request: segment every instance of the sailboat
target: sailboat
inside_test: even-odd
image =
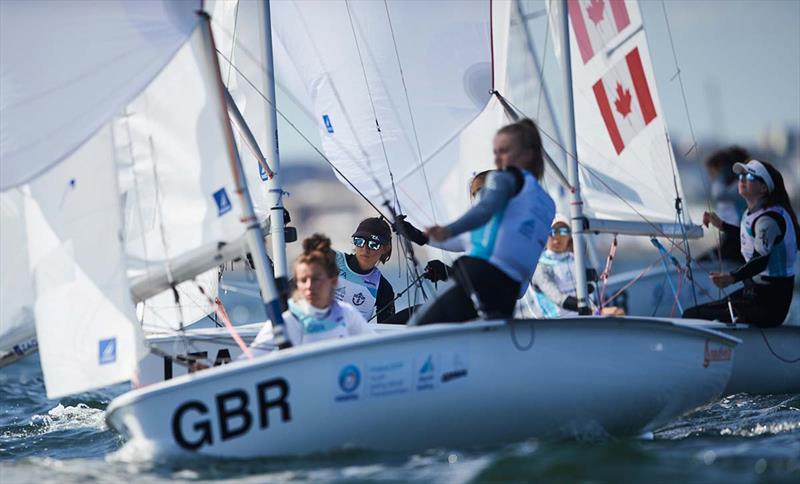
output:
[[[688,327],[678,322],[658,320],[577,318],[566,321],[486,321],[463,325],[436,325],[285,349],[256,359],[240,361],[133,390],[113,400],[107,411],[107,421],[129,439],[159,455],[185,451],[222,456],[241,456],[305,454],[349,447],[392,450],[411,450],[439,446],[493,445],[530,437],[574,437],[640,434],[657,428],[676,416],[718,396],[728,381],[737,340],[712,330]],[[452,17],[452,4],[299,2],[259,3],[259,15],[269,33],[271,17],[288,52],[300,76],[339,56],[347,63],[356,43],[360,47],[381,45],[381,52],[396,52],[386,60],[365,47],[360,62],[364,77],[354,76],[352,68],[342,71],[322,69],[306,85],[320,94],[311,101],[330,140],[326,152],[356,153],[353,163],[383,171],[396,185],[375,183],[374,173],[361,177],[375,189],[374,196],[396,190],[395,202],[412,203],[399,177],[409,186],[425,186],[424,176],[438,181],[460,173],[453,163],[431,163],[444,169],[435,175],[415,170],[399,175],[392,174],[394,156],[371,159],[370,151],[408,136],[407,126],[382,125],[366,139],[347,139],[364,119],[383,119],[383,113],[402,112],[405,121],[419,127],[414,166],[425,166],[432,155],[458,153],[449,139],[429,136],[443,129],[455,139],[466,125],[476,120],[491,99],[492,56],[500,60],[502,40],[508,25],[508,3],[486,1],[460,4],[458,19]],[[375,112],[347,113],[352,91],[339,91],[338,74],[352,80],[356,91],[370,90]],[[390,94],[399,91],[420,93],[421,104],[399,103]],[[426,59],[425,76],[410,73],[411,59]],[[435,79],[460,89],[433,90]],[[330,26],[351,27],[346,36],[330,30]],[[290,36],[288,18],[294,21],[296,36]],[[437,216],[437,204],[432,202],[429,214]],[[349,49],[339,49],[339,42],[349,43]]]
[[[495,52],[494,86],[506,95],[493,98],[464,128],[454,127],[435,144],[413,133],[435,133],[434,126],[448,126],[431,110],[425,110],[424,126],[410,114],[420,108],[408,106],[403,92],[439,92],[424,86],[429,77],[411,78],[405,63],[380,65],[367,56],[378,48],[360,53],[358,37],[310,34],[325,31],[312,15],[296,17],[302,10],[290,4],[277,7],[277,16],[285,12],[284,21],[275,24],[277,77],[296,99],[310,98],[305,109],[317,118],[324,151],[342,179],[356,186],[376,205],[397,195],[396,205],[420,226],[452,219],[467,208],[466,188],[471,174],[492,167],[487,156],[491,133],[517,115],[526,111],[538,113],[547,149],[552,153],[546,184],[554,199],[562,198],[562,207],[584,207],[574,219],[585,221],[575,229],[576,236],[601,233],[662,238],[672,252],[687,251],[682,240],[702,233],[686,213],[676,212],[675,200],[684,198],[656,89],[640,14],[635,2],[568,3],[586,32],[582,52],[572,19],[572,80],[566,82],[578,103],[567,111],[575,114],[576,147],[567,149],[553,116],[551,103],[544,109],[529,108],[531,78],[538,75],[534,51],[534,68],[511,66],[519,60],[507,58],[511,48]],[[799,364],[791,359],[800,345],[800,329],[791,326],[765,331],[747,326],[694,321],[690,323],[723,331],[746,341],[734,362],[734,374],[723,393],[779,394],[800,392]],[[222,347],[218,342],[225,330],[208,330],[191,334],[194,356],[204,356],[217,366],[241,353],[231,341]],[[684,277],[671,268],[650,276],[650,286],[637,282],[632,300],[648,309],[633,315],[649,315],[657,303],[651,300],[654,284],[666,285],[664,279]],[[146,383],[187,372],[167,359],[150,356],[144,361]],[[630,64],[636,67],[637,78],[645,83],[648,111],[646,120],[633,81]],[[526,28],[525,11],[517,1],[511,5],[509,27]],[[481,89],[475,87],[475,69],[461,76],[470,100],[481,99]],[[609,283],[609,294],[641,276],[642,269]],[[582,162],[571,170],[579,183],[568,181],[566,153],[577,153]],[[617,96],[617,84],[629,104],[623,117],[608,96]],[[389,41],[365,31],[361,44],[373,46]],[[257,334],[259,324],[238,328],[245,341]],[[612,120],[630,131],[615,131],[626,138],[611,138],[609,124]],[[504,29],[496,28],[495,44],[520,42],[520,37],[499,40]],[[570,202],[565,195],[581,186],[582,200]],[[600,110],[596,90],[606,92],[607,111]],[[694,279],[710,287],[706,273],[695,268]],[[674,295],[686,304],[692,301],[691,290]],[[340,23],[348,24],[348,11],[334,12]],[[290,16],[306,19],[299,34]],[[414,100],[421,105],[441,105],[440,99]],[[175,340],[166,336],[152,341],[166,347]],[[551,29],[557,41],[563,28],[556,25]],[[562,18],[553,3],[551,19]],[[285,52],[290,51],[303,62],[293,62]],[[713,296],[707,293],[699,297],[700,302]],[[521,37],[523,42],[530,42],[529,34]],[[435,257],[450,257],[445,253],[435,253]],[[398,74],[406,66],[406,77]],[[628,60],[632,52],[638,61]]]

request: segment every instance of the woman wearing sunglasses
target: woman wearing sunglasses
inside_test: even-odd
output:
[[[377,217],[362,219],[352,237],[354,251],[351,255],[336,251],[336,261],[339,271],[339,278],[335,296],[339,300],[353,305],[367,321],[371,320],[378,310],[377,323],[386,323],[395,314],[394,299],[395,295],[392,286],[383,276],[376,265],[388,261],[392,253],[391,238],[391,229],[388,223]]]
[[[739,227],[727,224],[714,212],[706,212],[703,217],[704,226],[710,224],[740,240],[742,255],[747,263],[732,272],[710,272],[711,281],[720,289],[741,281],[745,287],[732,293],[728,298],[689,308],[684,312],[683,317],[725,321],[731,323],[731,310],[737,321],[761,327],[776,327],[783,323],[790,307],[794,282],[794,268],[800,235],[796,214],[791,206],[781,173],[768,163],[754,160],[745,163],[736,163],[732,170],[739,176],[738,191],[747,204],[747,209],[743,215]]]
[[[283,313],[284,322],[289,340],[295,346],[317,341],[360,334],[372,334],[373,329],[355,308],[349,304],[337,301],[334,296],[339,278],[339,269],[336,262],[337,254],[331,248],[330,239],[320,234],[315,234],[303,241],[303,253],[294,262],[294,279],[297,287],[288,303],[289,309]],[[272,324],[267,322],[251,345],[251,350],[257,355],[274,350]]]
[[[545,173],[541,142],[538,129],[533,121],[526,119],[499,129],[494,139],[494,160],[497,170],[489,173],[476,203],[461,217],[449,225],[428,227],[425,233],[433,242],[445,242],[468,233],[466,255],[456,260],[453,267],[453,285],[441,292],[435,300],[424,307],[415,317],[411,324],[427,324],[437,322],[460,322],[474,319],[480,314],[489,317],[511,317],[517,299],[525,290],[545,245],[555,211],[555,203],[538,183]]]
[[[533,286],[529,293],[532,292],[532,303],[534,315],[538,317],[554,318],[577,315],[577,309],[576,286],[574,274],[575,266],[572,237],[568,219],[563,214],[556,214],[552,223],[546,247],[540,258],[532,280]]]

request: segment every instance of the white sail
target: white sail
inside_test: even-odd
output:
[[[262,26],[259,2],[254,1],[216,0],[207,3],[206,9],[211,15],[213,31],[219,52],[219,58],[222,78],[264,155],[269,157],[269,141],[266,126],[266,115],[269,105],[263,96],[266,86],[267,73],[263,63],[264,32]],[[269,215],[268,178],[266,171],[262,170],[257,159],[242,141],[240,133],[236,132],[237,143],[248,183],[251,195],[259,220],[263,221]],[[268,158],[270,165],[274,161]]]
[[[239,219],[239,203],[220,125],[221,107],[217,98],[208,94],[216,86],[202,68],[205,61],[201,34],[198,30],[147,88],[125,109],[125,113],[114,124],[117,161],[120,165],[125,221],[125,243],[129,266],[129,276],[146,278],[151,274],[174,274],[177,259],[188,254],[230,244],[243,236],[246,227]],[[174,329],[205,316],[212,309],[199,288],[213,298],[216,293],[217,278],[215,268],[190,281],[177,286],[181,305],[176,305],[172,289],[163,292],[144,303],[143,322],[147,330]],[[224,261],[203,260],[211,268]]]
[[[612,0],[603,2],[570,0],[568,4],[570,23],[570,41],[575,117],[582,197],[586,201],[585,214],[590,217],[607,220],[670,224],[676,222],[675,199],[683,194],[667,133],[665,117],[657,92],[648,46],[638,6],[635,1]],[[560,31],[557,20],[551,30],[556,40]],[[689,223],[688,212],[683,221]]]
[[[57,0],[39,1],[3,0],[0,4],[0,57],[2,61],[0,99],[0,191],[17,185],[42,172],[74,151],[144,88],[171,58],[196,26],[198,2],[111,0],[71,2]]]
[[[25,350],[17,345],[29,343],[35,336],[33,309],[34,294],[32,278],[27,277],[29,264],[22,189],[17,188],[4,192],[0,192],[0,261],[0,287],[2,287],[0,310],[0,357],[24,354]]]
[[[303,2],[272,2],[273,31],[291,58],[276,57],[276,70],[279,74],[288,68],[282,62],[291,61],[312,101],[326,155],[345,177],[377,204],[397,199],[401,208],[416,224],[427,225],[449,218],[438,201],[451,195],[439,189],[459,155],[457,143],[452,142],[488,103],[492,86],[491,1],[440,2]]]
[[[143,337],[134,317],[126,273],[124,248],[120,239],[121,221],[116,170],[112,159],[113,147],[110,128],[104,128],[65,160],[31,182],[26,188],[25,213],[30,264],[36,295],[34,310],[42,364],[48,398],[54,398],[131,379],[140,358],[144,356]]]

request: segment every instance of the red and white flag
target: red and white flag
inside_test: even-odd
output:
[[[639,52],[638,47],[630,52],[598,81],[592,86],[598,106],[612,143],[618,155],[623,151],[644,127],[648,125],[657,115],[648,81],[645,76]]]
[[[568,12],[584,65],[599,51],[630,24],[629,14],[624,0],[568,0]]]

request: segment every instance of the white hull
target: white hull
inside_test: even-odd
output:
[[[693,320],[685,320],[686,324],[719,331],[743,341],[737,348],[731,378],[724,391],[725,395],[740,393],[759,394],[800,394],[800,326],[785,325],[777,328],[761,329],[744,325],[732,326],[722,323]]]
[[[534,437],[549,438],[602,437],[609,435],[636,435],[653,430],[685,412],[716,398],[724,390],[731,373],[736,339],[711,330],[662,321],[627,318],[580,318],[554,321],[479,322],[459,325],[437,325],[320,343],[274,353],[249,362],[239,362],[185,376],[124,394],[111,403],[106,414],[110,425],[157,456],[190,450],[207,455],[240,457],[298,455],[349,448],[395,451],[410,451],[436,447],[490,446]],[[709,347],[721,358],[703,364]]]

